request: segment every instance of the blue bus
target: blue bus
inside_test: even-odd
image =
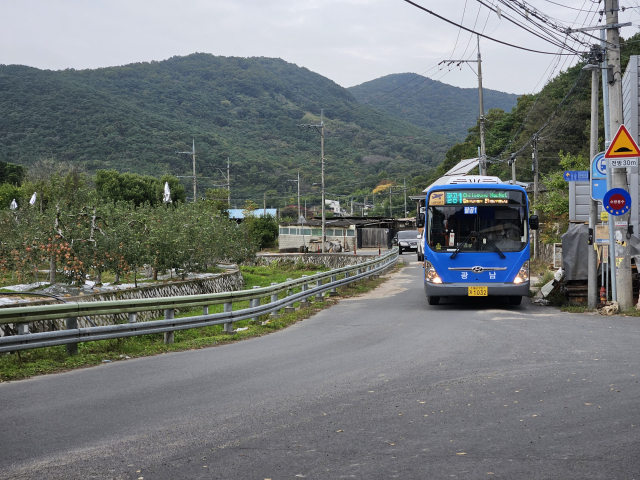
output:
[[[499,296],[506,297],[511,305],[519,305],[523,296],[529,295],[530,231],[538,228],[538,218],[533,214],[530,218],[527,194],[521,186],[501,183],[496,177],[494,183],[467,183],[443,184],[440,180],[427,189],[424,207],[420,209],[418,224],[425,227],[422,237],[424,256],[424,290],[430,305],[437,305],[442,297],[478,297]],[[475,182],[492,178],[477,176]]]

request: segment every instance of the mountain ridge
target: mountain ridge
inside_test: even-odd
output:
[[[475,127],[479,111],[478,88],[463,88],[454,86],[414,73],[408,72],[388,75],[348,88],[358,101],[379,109],[391,115],[440,134],[449,136],[457,141],[465,139],[469,128]],[[483,86],[484,107],[486,112],[493,108],[498,108],[508,112],[517,104],[518,95],[489,89]]]

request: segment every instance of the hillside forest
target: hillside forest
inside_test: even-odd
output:
[[[406,81],[408,74],[385,77],[347,90],[319,75],[279,59],[215,57],[204,53],[163,61],[92,70],[44,71],[22,66],[0,66],[0,123],[0,176],[5,186],[0,189],[0,206],[6,208],[20,177],[33,170],[30,181],[38,181],[36,171],[47,162],[68,165],[86,173],[86,178],[95,185],[100,170],[160,178],[173,178],[182,185],[186,201],[191,195],[191,156],[177,153],[191,151],[191,139],[195,137],[198,196],[205,199],[207,190],[226,187],[226,160],[231,161],[231,207],[241,207],[248,201],[269,207],[293,206],[296,202],[296,177],[300,170],[300,191],[309,205],[319,207],[320,137],[315,125],[321,122],[320,111],[324,109],[325,157],[327,197],[341,200],[349,212],[349,201],[375,203],[372,214],[404,216],[404,194],[417,194],[461,159],[477,157],[480,136],[477,123],[468,129],[466,138],[455,142],[456,131],[477,106],[477,99],[468,92],[467,117],[456,118],[442,114],[448,107],[445,85],[433,81],[434,96],[429,87],[411,100],[415,108],[361,104],[373,95]],[[511,179],[510,157],[515,158],[517,181],[532,182],[531,146],[534,135],[538,138],[539,166],[544,191],[536,207],[558,224],[566,221],[567,185],[559,180],[562,170],[587,168],[590,129],[590,73],[582,71],[583,61],[548,80],[539,93],[521,95],[509,111],[510,96],[494,92],[494,101],[507,102],[507,108],[489,108],[486,114],[486,141],[490,175]],[[630,55],[640,54],[640,34],[622,41],[622,63],[624,71]],[[436,109],[445,122],[429,131],[431,119],[420,118],[421,109]],[[600,98],[599,145],[604,147],[602,103]],[[561,226],[545,238],[552,242],[562,230]]]

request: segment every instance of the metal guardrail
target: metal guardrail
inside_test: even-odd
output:
[[[283,308],[292,308],[294,302],[303,302],[314,295],[318,300],[322,300],[322,293],[328,290],[335,292],[337,287],[380,273],[397,262],[399,249],[395,248],[385,255],[354,265],[312,275],[270,286],[248,290],[188,296],[94,302],[71,302],[63,304],[0,309],[0,324],[14,323],[18,325],[19,335],[0,337],[0,352],[6,352],[60,345],[67,345],[68,354],[77,353],[77,343],[82,342],[121,338],[156,333],[165,333],[165,343],[173,343],[174,331],[224,324],[224,332],[233,333],[233,323],[271,313],[275,314]],[[129,313],[129,323],[114,325],[84,328],[77,328],[77,318],[120,313]],[[28,333],[29,322],[65,319],[66,330],[38,333]],[[137,311],[164,310],[165,319],[137,323]],[[197,307],[204,307],[204,315],[174,318],[175,309]],[[233,303],[247,300],[251,302],[249,308],[233,311]],[[224,313],[208,314],[208,306],[224,304]],[[271,296],[269,303],[260,306],[260,299]],[[299,287],[303,290],[297,293],[292,290]],[[308,289],[309,285],[315,283],[315,287]],[[280,293],[285,293],[285,297],[279,298]]]

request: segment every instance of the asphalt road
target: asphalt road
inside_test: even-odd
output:
[[[532,306],[527,298],[519,308],[494,300],[479,302],[451,302],[429,307],[422,291],[421,268],[413,255],[403,257],[413,262],[376,291],[341,303],[285,330],[270,335],[220,347],[124,361],[78,371],[0,384],[0,478],[196,479],[397,478],[640,479],[640,371],[638,367],[639,319],[562,313],[553,308]]]

